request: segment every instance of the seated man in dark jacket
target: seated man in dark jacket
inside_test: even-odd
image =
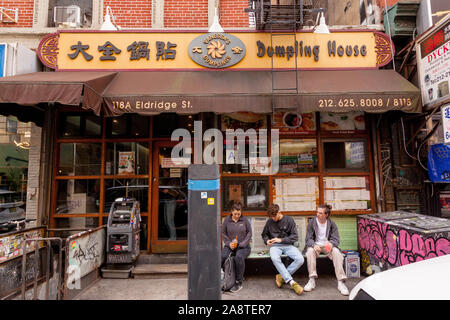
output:
[[[269,206],[267,211],[269,216],[261,235],[265,244],[269,246],[270,257],[275,267],[279,273],[275,278],[277,287],[281,288],[284,283],[288,283],[295,292],[300,295],[303,291],[303,289],[298,283],[293,280],[292,275],[300,268],[304,261],[304,258],[297,248],[293,245],[298,239],[298,235],[296,225],[292,217],[283,215],[280,211],[278,204],[274,204]],[[281,254],[285,254],[293,260],[287,268],[286,268],[281,259]]]
[[[346,275],[343,269],[343,264],[344,258],[338,246],[340,242],[339,232],[335,223],[329,218],[331,210],[329,205],[324,204],[318,206],[316,218],[311,219],[307,227],[306,240],[305,248],[309,275],[309,281],[304,288],[305,291],[312,291],[315,287],[315,278],[318,277],[316,269],[316,260],[319,254],[322,253],[326,254],[333,262],[335,272],[338,282],[338,290],[344,295],[348,295],[349,293],[347,288],[344,283]]]
[[[236,292],[242,289],[242,285],[245,268],[245,260],[249,255],[251,250],[250,247],[250,242],[252,235],[252,230],[248,219],[241,214],[241,204],[233,204],[231,211],[231,215],[226,218],[225,219],[222,225],[222,237],[224,244],[221,257],[222,259],[221,263],[222,267],[225,261],[231,252],[235,251],[235,264],[236,284],[229,290],[232,292]]]

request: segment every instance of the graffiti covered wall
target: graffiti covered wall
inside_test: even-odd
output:
[[[444,231],[428,233],[422,233],[405,227],[371,219],[357,217],[358,249],[360,250],[362,261],[362,270],[368,274],[372,273],[371,267],[375,266],[381,270],[385,270],[391,268],[443,255],[450,254],[450,228]]]
[[[77,267],[80,273],[80,277],[83,277],[100,266],[104,262],[105,256],[105,228],[98,229],[99,230],[85,234],[79,237],[75,236],[71,237],[69,241],[68,252],[68,256],[69,262],[68,266]]]

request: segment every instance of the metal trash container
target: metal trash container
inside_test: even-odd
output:
[[[140,224],[141,220],[140,211],[140,202],[134,199],[119,198],[112,204],[108,219],[107,229],[106,264],[127,264],[134,263],[139,254],[140,248]]]

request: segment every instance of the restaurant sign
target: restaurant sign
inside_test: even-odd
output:
[[[123,31],[110,32],[106,31],[74,31],[60,30],[56,33],[48,35],[41,40],[37,52],[44,65],[57,70],[184,70],[211,69],[244,69],[249,70],[268,69],[289,69],[297,67],[304,70],[311,69],[339,69],[378,68],[387,64],[392,60],[391,39],[383,33],[375,31],[345,31],[326,34],[317,34],[310,32],[299,33],[295,39],[286,36],[272,37],[270,33],[252,32],[221,33],[177,32],[167,32],[163,33],[153,32]]]

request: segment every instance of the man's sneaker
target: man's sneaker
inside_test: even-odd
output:
[[[348,289],[344,283],[343,281],[338,281],[338,290],[339,290],[341,294],[346,296],[350,294],[349,293]]]
[[[312,291],[315,287],[315,279],[313,278],[309,278],[309,280],[305,287],[304,286],[304,291],[308,292]]]
[[[276,277],[276,284],[278,288],[281,288],[282,286],[285,282],[282,276],[280,275],[282,274],[277,274]]]
[[[303,291],[303,289],[297,282],[293,281],[292,280],[291,287],[298,295],[301,295]]]
[[[237,281],[234,286],[230,289],[230,292],[234,293],[239,291],[243,288],[242,283],[243,282]]]

